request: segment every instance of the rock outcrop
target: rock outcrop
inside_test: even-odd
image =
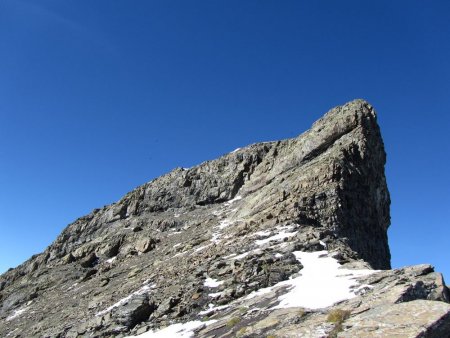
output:
[[[442,276],[429,265],[390,270],[390,255],[387,238],[390,199],[384,174],[386,156],[374,109],[364,100],[356,100],[329,111],[306,132],[293,139],[255,144],[189,169],[179,168],[132,191],[116,203],[94,211],[70,224],[47,250],[0,276],[0,337],[101,337],[135,335],[166,327],[173,337],[185,329],[200,337],[240,336],[313,337],[444,337],[450,334],[449,293]]]

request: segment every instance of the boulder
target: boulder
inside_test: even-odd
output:
[[[144,294],[138,294],[140,295],[135,295],[125,304],[114,309],[112,316],[112,319],[116,321],[118,324],[126,326],[129,329],[131,329],[138,324],[148,319],[155,309],[154,302],[150,301],[148,295]]]

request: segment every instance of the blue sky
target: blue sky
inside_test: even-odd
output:
[[[449,252],[450,160],[450,46],[450,1],[231,1],[161,1],[0,0],[0,272],[17,265],[50,244],[66,225],[95,208],[114,202],[134,188],[178,166],[189,167],[251,143],[293,137],[304,131],[328,109],[356,98],[366,98],[377,110],[388,156],[386,172],[392,200],[392,223],[389,234],[393,267],[430,262],[450,280]]]

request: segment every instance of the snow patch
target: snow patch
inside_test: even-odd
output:
[[[75,288],[78,284],[78,282],[77,282],[73,284],[65,291],[69,291]]]
[[[223,284],[224,283],[223,281],[219,281],[209,277],[205,279],[204,286],[208,287],[213,288],[217,287]]]
[[[242,199],[242,196],[238,195],[237,194],[234,198],[224,203],[224,205],[228,206],[237,201]]]
[[[224,292],[218,292],[214,293],[211,293],[207,295],[212,298],[217,298],[221,296],[221,294],[222,296]]]
[[[196,248],[194,252],[198,252],[203,250],[212,245],[213,244],[210,244]]]
[[[181,256],[186,254],[188,251],[183,251],[179,253],[178,253],[171,257],[173,258]]]
[[[223,210],[216,210],[211,213],[216,216],[221,216],[219,215],[223,214]]]
[[[29,309],[26,306],[25,308],[19,309],[14,311],[14,313],[7,317],[6,320],[6,321],[10,321],[16,318],[21,315],[26,311]]]
[[[367,269],[363,270],[355,270],[341,269],[341,266],[336,259],[329,257],[327,251],[312,252],[312,253],[307,252],[295,251],[294,254],[304,267],[301,271],[301,276],[288,281],[292,288],[289,292],[279,297],[280,303],[274,308],[304,307],[314,309],[322,308],[330,306],[340,301],[346,300],[355,297],[356,295],[352,288],[357,287],[356,277],[368,275],[376,271]]]
[[[121,299],[117,302],[106,309],[99,312],[94,316],[101,316],[109,312],[113,309],[117,307],[121,306],[125,304],[135,295],[139,295],[143,294],[147,292],[156,286],[155,284],[151,285],[144,285],[143,287],[127,296]]]
[[[225,219],[225,220],[220,221],[218,227],[219,229],[223,229],[227,227],[232,224],[232,222],[228,220]]]
[[[168,327],[161,329],[157,331],[149,331],[145,333],[141,334],[137,336],[129,336],[124,338],[138,337],[141,338],[159,338],[182,337],[194,337],[194,331],[204,326],[210,325],[216,322],[218,320],[210,320],[205,322],[199,321],[192,321],[184,323],[178,323],[170,325]]]
[[[105,263],[112,264],[117,258],[117,256],[113,256],[115,257],[110,258],[104,262],[107,262]]]
[[[220,239],[221,234],[219,233],[213,233],[212,235],[211,242],[216,243],[214,244],[220,243],[221,240]]]
[[[338,261],[329,255],[327,251],[309,252],[294,251],[293,253],[302,264],[305,267],[300,271],[301,275],[292,279],[281,282],[271,287],[260,289],[249,294],[245,299],[249,299],[269,293],[276,288],[288,287],[288,291],[277,299],[281,302],[273,309],[279,308],[302,307],[312,309],[319,309],[328,307],[338,302],[355,297],[357,292],[362,288],[354,278],[371,274],[377,271],[368,269],[360,270],[356,270],[342,269]]]
[[[259,231],[255,233],[254,232],[254,236],[265,237],[269,236],[271,233],[271,231]]]
[[[244,298],[244,300],[248,300],[254,298],[258,296],[262,296],[262,295],[270,293],[274,288],[280,284],[279,282],[278,284],[274,285],[275,286],[260,289],[256,291],[251,292],[251,293]]]
[[[209,313],[218,311],[230,307],[230,305],[223,305],[215,307],[214,304],[210,303],[208,306],[209,308],[205,310],[199,312],[198,314],[200,315],[204,315],[209,314]]]
[[[236,256],[231,259],[235,260],[239,260],[244,258],[250,254],[251,253],[253,252],[251,251],[247,252],[246,252]]]
[[[302,275],[289,281],[292,288],[289,292],[279,297],[280,303],[274,308],[303,307],[314,309],[322,308],[330,306],[337,302],[352,298],[356,296],[354,292],[350,289],[358,285],[354,278],[373,273],[373,270],[354,270],[340,269],[341,266],[336,259],[323,255],[328,253],[324,251],[310,253],[297,251],[294,254],[304,267],[300,272]]]
[[[271,241],[280,240],[294,236],[297,232],[287,232],[283,231],[273,236],[266,238],[267,239],[257,240],[255,241],[256,245],[260,246],[268,243]]]
[[[231,257],[231,259],[235,260],[239,260],[244,258],[251,254],[261,252],[261,250],[259,249],[254,249],[256,250],[251,250],[247,252],[241,254],[234,257]]]

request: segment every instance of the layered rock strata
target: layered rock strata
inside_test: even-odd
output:
[[[438,335],[448,330],[449,318],[448,291],[441,276],[428,265],[399,270],[375,271],[390,268],[390,255],[387,238],[390,200],[384,173],[386,156],[374,109],[362,99],[331,109],[307,131],[294,139],[254,144],[189,169],[178,168],[130,192],[118,202],[94,211],[70,224],[46,251],[0,276],[0,336],[21,337],[103,337],[138,334],[179,323],[194,323],[203,319],[204,324],[195,326],[194,335],[206,337],[274,335],[278,337],[370,336],[373,332],[393,336],[406,324],[412,327],[405,336]],[[305,253],[323,251],[322,260],[333,259],[351,270],[364,268],[370,272],[351,276],[349,296],[321,307],[293,306],[280,307],[282,296],[295,289],[294,282],[307,273]],[[326,321],[332,309],[343,311],[343,320]],[[417,321],[397,316],[407,309],[419,313]],[[390,315],[398,319],[378,331]]]

